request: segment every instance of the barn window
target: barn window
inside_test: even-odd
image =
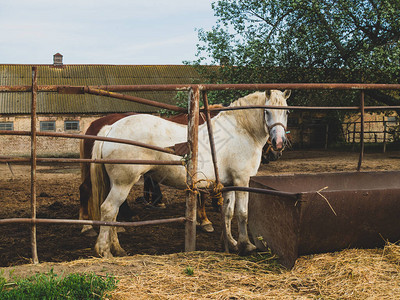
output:
[[[13,130],[13,122],[0,122],[0,130]]]
[[[387,117],[387,122],[390,127],[390,125],[394,126],[392,125],[397,125],[397,121],[396,117],[392,116],[394,117]]]
[[[79,131],[79,121],[65,121],[64,124],[64,130],[67,131]]]
[[[56,125],[55,121],[41,121],[40,124],[40,131],[56,131]]]

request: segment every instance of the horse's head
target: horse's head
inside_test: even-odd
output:
[[[271,142],[272,149],[279,152],[283,150],[287,143],[286,130],[287,132],[287,119],[289,111],[286,109],[265,109],[265,117],[266,127],[269,134],[269,138]],[[265,105],[276,106],[288,106],[286,101],[289,97],[291,93],[290,89],[283,92],[277,90],[266,91],[266,101]]]

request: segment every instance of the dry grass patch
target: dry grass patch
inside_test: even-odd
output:
[[[393,299],[400,298],[400,276],[399,272],[400,246],[390,244],[383,250],[360,250],[352,249],[334,253],[303,257],[298,260],[294,268],[290,271],[272,266],[267,262],[258,263],[241,259],[236,256],[217,253],[200,252],[188,254],[176,254],[165,257],[140,257],[145,268],[137,269],[135,274],[122,276],[119,288],[112,294],[117,299],[317,299]],[[188,265],[193,269],[193,275],[189,276],[185,271]]]
[[[58,273],[85,272],[93,272],[99,275],[113,274],[120,280],[117,289],[111,293],[113,299],[400,299],[400,245],[389,244],[383,249],[372,249],[366,250],[350,249],[338,252],[301,257],[291,271],[278,266],[273,257],[260,255],[243,258],[233,255],[216,252],[203,252],[181,253],[160,256],[140,255],[103,260],[98,258],[81,260],[65,263],[45,263],[37,265],[29,265],[3,269],[4,276],[13,269],[13,276],[33,274],[37,272],[45,272],[52,268]]]

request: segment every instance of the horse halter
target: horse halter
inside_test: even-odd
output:
[[[274,127],[278,126],[282,126],[284,130],[285,134],[287,130],[287,129],[285,125],[283,123],[277,122],[275,123],[270,126],[267,125],[269,135],[271,131]]]

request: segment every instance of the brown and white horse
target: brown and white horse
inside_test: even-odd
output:
[[[100,220],[100,207],[92,204],[92,186],[90,178],[90,163],[81,163],[81,184],[79,188],[80,194],[80,202],[79,219],[84,220]],[[113,124],[117,121],[126,117],[137,114],[135,113],[115,113],[100,118],[92,122],[84,134],[89,135],[97,135],[104,126]],[[146,202],[155,206],[161,202],[162,196],[158,182],[154,181],[150,175],[144,174],[144,198]],[[213,232],[213,227],[211,222],[208,218],[205,211],[206,193],[200,193],[198,215],[199,223],[202,229],[207,232]],[[91,158],[94,141],[86,139],[81,141],[80,148],[80,157],[86,159]],[[129,220],[133,214],[126,200],[121,206],[119,210],[119,216]],[[165,119],[176,123],[187,125],[188,121],[187,114],[179,114]],[[93,236],[97,235],[91,225],[84,225],[81,232],[86,235]],[[203,124],[205,121],[205,116],[202,112],[198,123]],[[218,111],[211,111],[210,114],[213,117],[218,114]],[[213,105],[212,107],[223,107],[220,105]]]

